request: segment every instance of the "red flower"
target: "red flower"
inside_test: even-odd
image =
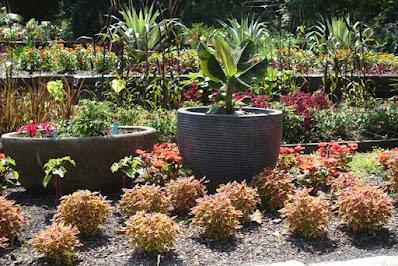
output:
[[[305,150],[305,148],[299,145],[300,146],[296,146],[294,149],[294,152],[299,153],[300,153]]]

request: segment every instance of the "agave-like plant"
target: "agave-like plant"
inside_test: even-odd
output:
[[[249,39],[257,46],[262,37],[268,36],[268,32],[266,28],[265,23],[260,21],[259,19],[255,19],[254,17],[247,16],[238,21],[236,18],[227,20],[227,22],[219,21],[219,22],[223,27],[227,34],[228,40],[234,48],[241,47],[244,42]]]
[[[113,19],[117,21],[107,29],[107,33],[101,35],[104,37],[110,38],[112,42],[123,41],[130,53],[153,51],[158,48],[164,38],[173,31],[173,27],[177,25],[181,26],[177,19],[169,19],[159,20],[161,13],[157,10],[155,10],[153,4],[152,6],[137,10],[133,6],[129,7],[123,7],[120,12],[121,18],[113,17]]]
[[[254,55],[254,43],[250,40],[244,41],[241,46],[235,49],[232,49],[225,38],[220,34],[215,34],[211,41],[213,48],[211,49],[202,42],[200,42],[197,49],[200,62],[201,73],[212,81],[221,84],[221,90],[225,95],[225,114],[234,114],[234,104],[232,98],[233,93],[236,91],[243,91],[249,89],[253,83],[258,83],[263,80],[268,62],[267,60]],[[221,107],[210,110],[215,112],[221,109]]]

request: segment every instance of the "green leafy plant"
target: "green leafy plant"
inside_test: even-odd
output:
[[[75,117],[73,117],[67,130],[67,133],[72,136],[81,137],[96,136],[100,136],[107,135],[112,121],[113,114],[110,107],[109,103],[103,102],[99,102],[88,100],[81,100],[79,103],[79,109]]]
[[[170,199],[165,193],[160,186],[152,185],[138,185],[130,189],[124,189],[124,192],[119,202],[119,206],[122,212],[128,216],[132,216],[138,211],[168,213],[170,206]]]
[[[2,189],[8,184],[15,184],[17,183],[19,178],[19,173],[13,169],[16,165],[15,160],[0,153],[0,196],[2,193]]]
[[[217,190],[217,193],[223,194],[230,199],[233,206],[238,210],[242,212],[242,216],[240,219],[241,223],[245,223],[250,221],[250,215],[255,211],[257,206],[260,202],[260,198],[257,191],[257,188],[253,188],[248,186],[244,180],[241,184],[235,181],[220,186]]]
[[[47,89],[48,91],[55,100],[56,101],[61,101],[64,99],[65,95],[65,93],[63,87],[63,81],[61,80],[58,80],[54,81],[49,81],[47,84]]]
[[[56,197],[58,198],[60,197],[62,193],[61,188],[61,179],[63,179],[64,178],[66,173],[67,173],[66,164],[70,164],[76,167],[76,163],[70,156],[66,156],[61,158],[51,159],[44,165],[45,175],[42,182],[44,187],[46,188],[49,182],[53,179],[53,181],[55,189]]]
[[[92,192],[88,190],[79,190],[69,195],[63,196],[55,214],[53,218],[54,221],[77,227],[82,234],[87,235],[92,235],[96,233],[100,230],[100,226],[104,224],[107,220],[112,211],[110,203],[102,195],[97,192]]]
[[[236,209],[229,198],[223,194],[216,194],[214,195],[206,196],[197,200],[197,204],[194,208],[193,206],[191,214],[193,215],[192,223],[199,226],[202,229],[205,236],[218,240],[225,241],[231,238],[236,231],[241,228],[240,221],[242,216],[242,212]]]
[[[116,162],[112,164],[111,169],[112,173],[115,173],[120,171],[123,172],[122,181],[122,185],[124,189],[126,186],[126,177],[127,177],[131,179],[135,179],[143,170],[144,162],[138,157],[128,156],[123,158],[118,162]]]
[[[160,253],[165,252],[172,248],[176,241],[176,239],[181,233],[179,226],[173,219],[162,213],[146,213],[143,211],[139,211],[127,220],[125,233],[128,237],[131,243],[141,251],[148,252],[153,252]]]
[[[188,213],[191,208],[195,206],[197,199],[204,196],[206,193],[206,189],[203,183],[203,179],[201,180],[195,179],[195,177],[181,177],[174,180],[170,180],[166,185],[165,189],[167,194],[170,198],[171,202],[173,206],[173,211],[180,214]]]
[[[212,81],[221,85],[221,89],[225,95],[225,114],[234,114],[234,109],[232,97],[234,92],[247,90],[251,84],[261,82],[264,77],[267,64],[267,60],[256,57],[253,56],[253,43],[251,40],[247,40],[239,47],[233,51],[224,37],[217,33],[212,39],[213,49],[212,50],[202,42],[199,43],[198,48],[198,55],[200,59],[200,64],[201,72]]]
[[[324,235],[326,232],[327,225],[331,217],[331,208],[326,199],[322,196],[312,196],[309,194],[310,190],[306,189],[302,189],[291,195],[285,205],[280,211],[283,218],[285,218],[290,227],[293,232],[303,235],[305,237],[318,237]]]
[[[8,242],[12,242],[15,237],[21,232],[22,226],[26,221],[26,217],[21,210],[20,206],[15,205],[15,202],[8,200],[0,195],[0,240],[1,238],[0,244],[4,247],[8,246]]]
[[[61,264],[72,265],[73,260],[76,256],[76,249],[82,245],[78,238],[79,231],[76,227],[67,225],[59,224],[54,224],[47,226],[44,230],[33,236],[32,240],[30,240],[31,245],[38,251],[46,256],[50,260],[57,264]]]

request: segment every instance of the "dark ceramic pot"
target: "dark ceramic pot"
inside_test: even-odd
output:
[[[155,139],[155,129],[147,127],[119,127],[131,132],[124,134],[113,136],[85,137],[75,137],[54,139],[48,138],[32,138],[22,137],[16,132],[6,134],[2,135],[1,140],[5,154],[15,159],[20,177],[20,182],[23,187],[32,192],[47,192],[53,190],[51,185],[45,190],[42,185],[42,180],[44,176],[43,166],[49,159],[67,156],[71,156],[76,163],[76,167],[67,167],[68,171],[62,183],[62,189],[64,193],[72,192],[78,189],[88,189],[98,191],[114,191],[120,189],[122,182],[120,176],[111,173],[110,167],[115,162],[126,156],[133,155],[136,149],[152,149]]]
[[[235,180],[240,181],[245,179],[250,182],[251,177],[261,172],[264,168],[268,167],[273,168],[276,164],[281,143],[282,133],[282,112],[277,110],[254,108],[243,108],[248,114],[241,115],[207,114],[208,107],[194,107],[192,108],[182,108],[178,110],[177,125],[177,143],[183,159],[183,162],[191,167],[195,175],[200,176],[206,176],[209,180],[209,189],[214,191],[216,187],[220,184]]]

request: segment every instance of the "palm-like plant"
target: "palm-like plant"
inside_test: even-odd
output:
[[[236,19],[230,19],[226,22],[221,21],[219,22],[223,27],[227,34],[228,40],[231,45],[235,48],[241,47],[243,43],[249,39],[257,46],[257,45],[262,38],[268,35],[268,31],[267,30],[264,22],[262,22],[258,19],[254,19],[254,17],[246,16],[239,21]]]
[[[112,42],[123,41],[130,53],[148,52],[158,48],[162,41],[169,33],[173,31],[173,27],[177,24],[180,25],[176,19],[165,19],[158,22],[160,16],[160,12],[154,9],[154,5],[137,10],[133,7],[123,7],[120,12],[121,18],[113,17],[116,21],[116,23],[110,26],[104,36],[110,38]]]

